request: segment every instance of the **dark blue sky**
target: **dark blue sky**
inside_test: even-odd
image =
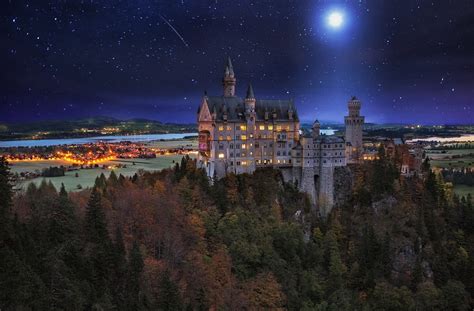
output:
[[[211,94],[221,95],[221,82],[226,56],[232,57],[237,78],[237,94],[244,96],[247,82],[252,82],[257,98],[294,98],[302,121],[314,120],[342,121],[350,95],[357,95],[363,102],[362,112],[369,122],[438,123],[472,123],[474,104],[474,4],[472,0],[412,1],[338,1],[270,0],[266,1],[182,0],[178,1],[117,0],[33,1],[11,0],[0,3],[1,68],[0,89],[0,121],[19,122],[28,120],[65,119],[102,115],[124,118],[142,117],[170,122],[194,122],[196,110],[204,90]],[[343,13],[344,22],[340,29],[330,29],[326,23],[328,14],[335,9]]]

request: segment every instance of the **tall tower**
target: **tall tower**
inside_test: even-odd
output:
[[[320,122],[317,120],[315,120],[312,127],[312,137],[315,139],[319,137],[320,133]]]
[[[233,68],[230,57],[229,57],[227,61],[226,68],[225,67],[224,77],[222,81],[223,82],[224,96],[225,97],[231,97],[235,96],[235,91],[236,79],[235,77]]]
[[[362,155],[363,147],[362,134],[364,122],[365,117],[360,116],[361,102],[354,96],[349,100],[348,105],[349,115],[345,117],[345,130],[346,152],[348,156],[348,161],[353,163],[358,161]]]

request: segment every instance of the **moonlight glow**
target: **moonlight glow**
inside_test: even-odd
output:
[[[329,13],[327,20],[329,26],[336,29],[341,27],[344,21],[343,14],[340,12],[336,11]]]

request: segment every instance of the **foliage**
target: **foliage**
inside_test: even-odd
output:
[[[76,193],[67,193],[63,187],[59,191],[45,181],[39,187],[32,185],[24,192],[13,194],[7,163],[0,160],[0,309],[36,309],[201,310],[259,310],[263,309],[322,310],[465,310],[471,307],[474,288],[474,210],[471,197],[460,198],[450,193],[441,176],[426,170],[424,179],[403,179],[396,172],[396,163],[381,153],[380,160],[354,168],[354,186],[350,201],[334,209],[328,218],[320,218],[305,195],[293,185],[284,182],[280,172],[270,169],[257,170],[254,174],[231,175],[211,183],[193,160],[186,157],[176,167],[158,172],[141,172],[131,178],[111,174],[109,178],[99,176],[92,190],[86,189]]]

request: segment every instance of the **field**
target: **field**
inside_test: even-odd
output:
[[[446,150],[427,150],[427,156],[430,158],[431,162],[430,162],[433,167],[444,168],[459,168],[474,167],[474,149],[448,149]]]
[[[78,184],[84,188],[93,186],[96,177],[103,173],[108,176],[113,169],[93,168],[94,169],[83,169],[75,171],[70,171],[66,172],[66,176],[45,178],[42,177],[28,180],[17,185],[16,188],[21,189],[25,189],[29,183],[33,182],[37,184],[41,183],[43,179],[51,180],[57,189],[63,182],[67,191],[78,191]],[[120,159],[102,163],[108,166],[116,166],[119,164],[126,164],[127,168],[113,168],[117,175],[121,174],[125,176],[131,176],[141,169],[151,171],[160,170],[172,166],[176,162],[181,161],[182,155],[165,155],[152,159]],[[52,166],[69,165],[67,162],[61,161],[25,161],[12,163],[11,168],[12,173],[19,172],[31,172]],[[78,177],[74,177],[77,172]]]
[[[454,187],[454,192],[461,197],[463,196],[467,196],[469,194],[474,197],[474,187],[472,187],[465,185],[457,185],[455,186]]]
[[[182,140],[184,139],[180,139],[178,140],[170,140],[154,141],[146,143],[145,145],[149,147],[156,148],[173,149],[178,148],[193,149],[197,149],[197,139],[190,139]]]
[[[455,169],[474,168],[474,149],[446,149],[444,150],[427,150],[427,156],[431,159],[430,163],[432,167],[439,168],[450,168]],[[455,185],[453,189],[455,193],[461,196],[465,196],[469,193],[474,197],[474,187],[469,186],[460,184],[461,185]]]

